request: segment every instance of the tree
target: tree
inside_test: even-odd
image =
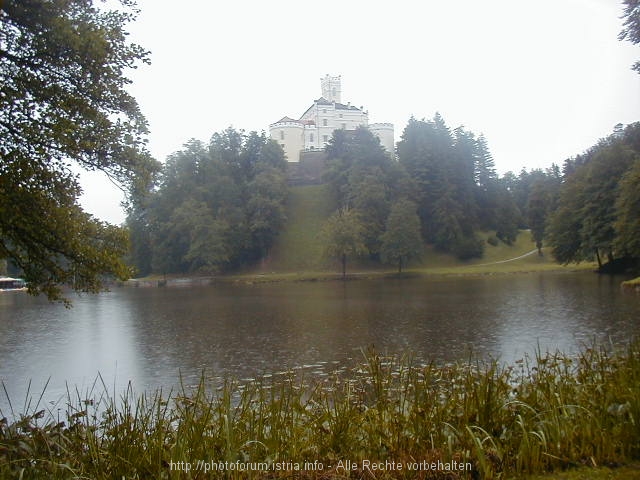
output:
[[[364,228],[357,212],[352,209],[343,208],[334,213],[326,222],[322,230],[325,246],[325,254],[328,256],[338,258],[342,266],[342,273],[343,279],[346,279],[346,267],[348,257],[363,255],[367,252],[364,242]]]
[[[466,240],[473,237],[473,232],[478,223],[476,196],[475,166],[479,148],[474,135],[461,127],[456,128],[452,134],[441,116],[437,113],[431,121],[410,119],[398,145],[399,161],[416,184],[418,212],[420,218],[423,237],[442,251],[455,251],[458,244],[465,244]]]
[[[624,28],[620,33],[618,38],[621,40],[627,40],[634,44],[640,43],[640,0],[623,0],[624,8],[624,12],[622,18],[624,18]],[[633,65],[633,69],[640,73],[640,60]]]
[[[497,180],[497,177],[494,160],[489,150],[487,140],[482,133],[478,138],[476,142],[475,171],[475,180],[478,186],[482,187],[486,187]]]
[[[122,0],[122,11],[103,11],[93,6],[91,0],[46,1],[42,0],[6,0],[0,7],[0,154],[0,258],[9,259],[19,268],[28,283],[30,293],[44,292],[51,299],[61,299],[60,284],[71,284],[76,290],[96,292],[102,288],[101,275],[106,274],[124,278],[130,273],[122,259],[127,250],[127,235],[123,229],[98,221],[82,211],[78,204],[81,188],[71,166],[102,171],[130,195],[145,188],[158,167],[145,149],[147,126],[135,100],[125,90],[128,81],[125,71],[147,61],[147,54],[141,47],[127,42],[125,27],[137,14],[132,2]]]
[[[582,175],[574,174],[567,178],[562,187],[558,201],[558,207],[550,217],[547,231],[549,244],[552,248],[552,254],[557,261],[564,264],[572,262],[578,262],[583,259],[581,241],[581,236],[583,219],[580,213],[584,200],[584,192]]]
[[[601,141],[582,155],[567,163],[567,168],[555,211],[551,216],[549,224],[549,241],[556,259],[564,263],[595,259],[598,261],[599,267],[603,267],[603,255],[613,265],[614,259],[633,253],[633,238],[639,233],[633,229],[637,226],[634,195],[637,185],[635,165],[640,154],[640,123],[632,124]]]
[[[511,192],[507,188],[503,187],[496,190],[497,206],[495,216],[495,221],[496,237],[509,245],[513,244],[517,238],[518,232],[518,226],[521,214],[514,200]]]
[[[373,258],[378,257],[380,249],[380,236],[384,231],[384,227],[391,204],[397,196],[406,194],[408,181],[403,170],[388,154],[381,145],[379,140],[368,128],[360,127],[353,131],[336,130],[327,146],[328,168],[325,176],[335,208],[348,208],[357,210],[365,231],[365,246]]]
[[[526,206],[527,222],[532,234],[532,238],[536,244],[540,257],[542,254],[542,248],[549,214],[554,210],[557,194],[560,186],[559,177],[553,174],[554,169],[547,172],[533,181],[530,187]]]
[[[420,229],[420,220],[416,212],[416,204],[405,199],[401,199],[392,206],[386,225],[386,230],[381,237],[381,257],[384,262],[398,265],[398,273],[401,273],[403,265],[407,265],[409,261],[420,257],[423,250],[423,244]]]
[[[182,273],[191,272],[214,273],[264,259],[285,221],[285,204],[287,193],[284,152],[278,144],[255,132],[248,133],[230,128],[213,135],[208,145],[198,140],[189,140],[181,150],[168,157],[157,189],[151,192],[127,220],[133,235],[132,259],[136,265],[149,265],[148,258],[135,258],[139,254],[151,257],[151,269],[161,273]]]
[[[617,236],[615,246],[624,255],[636,258],[640,258],[640,157],[638,157],[631,168],[629,169],[620,182],[619,193],[615,206],[616,212],[616,219],[614,226]]]

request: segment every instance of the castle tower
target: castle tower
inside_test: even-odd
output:
[[[381,145],[383,146],[388,153],[395,157],[395,149],[394,128],[393,124],[389,123],[373,123],[369,124],[369,128],[373,134],[377,136],[380,140]]]
[[[341,76],[329,76],[328,74],[323,78],[321,78],[322,97],[331,102],[341,103]]]

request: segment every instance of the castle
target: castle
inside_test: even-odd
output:
[[[368,112],[361,107],[352,106],[350,102],[344,105],[341,101],[341,76],[332,76],[326,75],[321,81],[322,96],[318,99],[296,120],[286,116],[269,126],[270,138],[278,142],[283,148],[288,161],[299,163],[304,160],[305,154],[322,152],[332,136],[334,130],[340,129],[353,130],[360,126],[368,127],[380,140],[382,146],[392,155],[394,154],[394,128],[392,123],[368,123]]]

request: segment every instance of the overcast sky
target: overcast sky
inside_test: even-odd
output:
[[[131,39],[151,51],[151,63],[131,72],[131,92],[137,99],[150,125],[149,149],[161,161],[191,138],[207,141],[213,133],[230,126],[246,130],[268,131],[268,125],[287,115],[297,119],[320,95],[320,78],[326,74],[342,76],[342,101],[368,109],[370,122],[392,122],[398,142],[409,117],[430,118],[439,111],[451,129],[461,125],[477,134],[484,133],[500,173],[548,166],[580,153],[611,132],[617,123],[626,124],[640,120],[640,76],[629,68],[640,56],[640,48],[616,39],[622,27],[622,4],[616,0],[517,0],[397,1],[389,2],[341,0],[310,2],[274,0],[270,1],[138,0],[141,13],[136,23],[130,25]],[[105,220],[120,224],[125,217],[118,206],[122,195],[97,174],[85,177],[84,208]]]

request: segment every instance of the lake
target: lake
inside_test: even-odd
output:
[[[0,376],[16,411],[21,413],[29,380],[32,394],[38,396],[49,379],[44,399],[51,403],[63,398],[67,387],[84,397],[99,374],[111,393],[121,394],[130,380],[137,391],[174,387],[181,376],[186,385],[195,383],[203,371],[215,383],[228,375],[241,380],[288,369],[298,369],[312,376],[322,376],[361,359],[363,350],[371,346],[381,353],[413,353],[418,359],[446,362],[474,357],[495,357],[510,363],[537,349],[572,353],[595,340],[621,344],[640,333],[640,296],[620,292],[620,277],[601,276],[590,273],[535,273],[510,275],[317,282],[293,282],[247,285],[226,284],[183,288],[120,288],[98,295],[72,295],[73,309],[19,292],[0,293]],[[0,388],[0,409],[8,416],[8,401]]]

